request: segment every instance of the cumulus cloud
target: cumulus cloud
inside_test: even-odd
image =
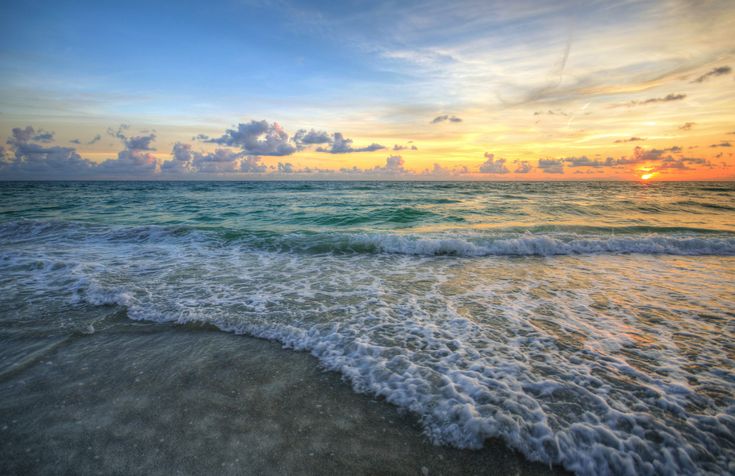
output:
[[[587,156],[571,157],[556,159],[539,159],[539,167],[547,173],[564,173],[564,167],[587,169],[589,174],[592,169],[601,170],[607,168],[622,168],[645,164],[650,168],[646,169],[653,172],[660,172],[668,170],[693,170],[697,167],[713,167],[709,160],[695,157],[681,157],[683,150],[680,146],[673,146],[668,148],[647,150],[637,146],[631,155],[618,158],[608,157],[604,159],[591,158]],[[575,174],[580,172],[575,170]]]
[[[49,137],[46,132],[41,130],[37,132],[31,125],[24,128],[13,128],[11,137],[6,141],[14,151],[7,150],[3,147],[0,165],[0,175],[9,178],[54,179],[63,178],[86,177],[94,168],[96,164],[81,157],[74,148],[53,146],[47,147],[37,142],[47,142]]]
[[[722,67],[717,67],[693,80],[692,83],[701,83],[709,79],[714,77],[726,75],[731,73],[732,69],[728,66],[720,66]]]
[[[650,171],[655,172],[659,172],[669,170],[673,170],[686,171],[695,170],[695,168],[690,165],[705,166],[710,168],[714,167],[710,161],[702,158],[692,158],[686,157],[676,158],[668,156],[662,159],[660,164],[657,165]]]
[[[725,141],[715,144],[710,145],[711,148],[724,147],[728,148],[733,146],[730,144],[732,143]]]
[[[39,129],[35,135],[31,138],[35,141],[43,143],[48,143],[53,142],[54,138],[54,132],[48,131],[44,131],[43,129]]]
[[[331,143],[331,138],[329,134],[325,131],[317,131],[313,129],[308,131],[304,129],[299,129],[294,136],[294,142],[302,146],[308,145],[321,144],[326,144]]]
[[[192,150],[192,146],[189,144],[177,143],[173,145],[172,154],[172,159],[164,162],[161,165],[161,171],[164,173],[174,173],[178,174],[187,173],[191,173],[195,171],[193,163],[195,154]]]
[[[405,163],[404,159],[399,155],[392,155],[387,157],[385,166],[381,167],[376,167],[372,170],[375,172],[384,173],[399,174],[403,174],[408,171],[404,168]]]
[[[608,158],[604,160],[596,159],[591,159],[586,156],[582,156],[578,157],[567,157],[560,160],[570,167],[591,167],[595,168],[615,166],[617,162],[612,157],[608,157]]]
[[[360,152],[370,152],[385,149],[385,146],[375,143],[369,145],[365,147],[358,148],[352,147],[353,139],[345,138],[342,133],[337,132],[332,135],[330,147],[318,147],[316,150],[320,152],[324,152],[334,154],[338,154]]]
[[[427,169],[423,171],[421,175],[436,178],[451,178],[470,173],[467,166],[459,165],[451,168],[442,166],[438,163],[434,163],[432,169]]]
[[[418,150],[417,146],[411,144],[407,145],[403,145],[395,144],[392,149],[393,151],[412,150]]]
[[[530,163],[530,162],[525,160],[521,161],[516,160],[513,164],[517,164],[516,168],[513,173],[520,174],[524,174],[529,173],[532,171],[532,167]]]
[[[448,122],[457,123],[462,122],[462,119],[456,116],[452,115],[440,115],[436,117],[431,121],[429,122],[432,124],[436,124],[444,122]]]
[[[292,154],[297,151],[297,146],[290,140],[288,135],[277,122],[269,123],[265,120],[257,121],[254,120],[248,123],[239,123],[235,129],[227,129],[223,135],[217,138],[209,138],[204,141],[208,142],[231,147],[238,147],[246,154],[262,156],[284,156]]]
[[[484,156],[487,160],[481,164],[479,170],[480,173],[491,174],[506,174],[511,171],[506,167],[506,159],[502,158],[495,159],[494,154],[486,152]]]
[[[551,174],[564,174],[563,159],[539,159],[537,165],[544,173]]]
[[[614,141],[614,143],[626,143],[640,141],[644,141],[647,139],[634,136],[627,139],[619,139]]]
[[[119,152],[116,159],[112,159],[102,162],[96,167],[96,171],[103,175],[120,176],[146,176],[158,172],[160,165],[160,160],[150,152],[156,150],[152,145],[156,138],[155,133],[128,137],[125,131],[129,130],[129,126],[122,124],[117,131],[108,128],[108,133],[119,139],[124,144],[124,150]]]
[[[361,152],[368,152],[385,149],[385,146],[374,143],[364,147],[354,147],[352,139],[347,138],[341,133],[337,132],[332,135],[325,131],[299,129],[292,138],[277,122],[270,123],[264,120],[258,121],[253,120],[248,123],[239,123],[236,128],[227,129],[222,136],[214,138],[201,134],[194,137],[195,140],[231,147],[238,147],[245,155],[262,156],[288,156],[309,146],[320,145],[316,151],[337,154]]]
[[[284,173],[289,174],[294,173],[295,170],[293,165],[290,163],[283,163],[279,162],[277,165],[277,169],[279,173]]]
[[[221,148],[209,153],[193,151],[190,144],[176,143],[172,150],[172,160],[163,162],[161,166],[161,172],[165,174],[218,174],[216,175],[239,173],[263,173],[267,171],[267,167],[260,162],[260,157],[247,155],[243,152],[236,152],[229,149]]]

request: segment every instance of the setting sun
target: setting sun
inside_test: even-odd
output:
[[[640,176],[641,180],[646,181],[650,179],[656,175],[656,173],[655,172],[651,173],[646,173]]]

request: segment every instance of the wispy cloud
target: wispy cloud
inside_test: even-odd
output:
[[[644,141],[647,139],[635,136],[627,139],[619,139],[614,141],[614,143],[626,143],[640,141]]]
[[[714,77],[726,75],[731,73],[732,69],[728,66],[720,66],[722,67],[717,67],[693,80],[692,83],[701,83],[709,79]]]
[[[670,102],[684,100],[688,96],[685,94],[678,94],[670,93],[663,97],[651,98],[643,100],[637,100],[631,101],[627,103],[614,105],[618,107],[623,106],[634,106],[647,105],[661,103],[665,103]]]
[[[431,121],[429,122],[432,124],[436,124],[444,122],[457,123],[462,122],[462,119],[456,116],[452,115],[441,115],[436,117]]]

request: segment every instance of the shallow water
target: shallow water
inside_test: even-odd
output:
[[[247,183],[7,183],[0,185],[0,300],[4,363],[15,373],[38,349],[28,342],[94,332],[101,326],[96,308],[117,305],[133,320],[207,323],[224,330],[268,338],[314,354],[325,366],[347,377],[357,391],[380,396],[420,417],[424,430],[435,443],[478,449],[487,438],[499,438],[534,461],[559,464],[581,474],[727,473],[735,471],[735,338],[735,186],[730,183]]]

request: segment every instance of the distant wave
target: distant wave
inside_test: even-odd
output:
[[[420,238],[391,235],[367,235],[353,237],[351,242],[365,247],[365,249],[391,253],[418,255],[491,256],[542,256],[616,253],[635,254],[708,255],[735,255],[735,238],[689,237],[650,236],[634,237],[563,237],[551,235],[537,235],[527,234],[518,237],[471,241],[461,238]]]
[[[152,242],[184,242],[222,246],[238,246],[269,251],[320,253],[377,253],[426,256],[480,257],[487,256],[541,256],[611,254],[713,255],[730,256],[735,255],[735,234],[706,229],[639,227],[606,228],[594,227],[537,227],[525,231],[518,228],[499,229],[486,232],[464,231],[437,234],[399,233],[349,233],[331,232],[309,233],[283,233],[183,226],[114,226],[56,221],[15,221],[0,224],[0,241],[11,242],[34,240],[83,242],[88,241],[105,241],[135,243]]]

